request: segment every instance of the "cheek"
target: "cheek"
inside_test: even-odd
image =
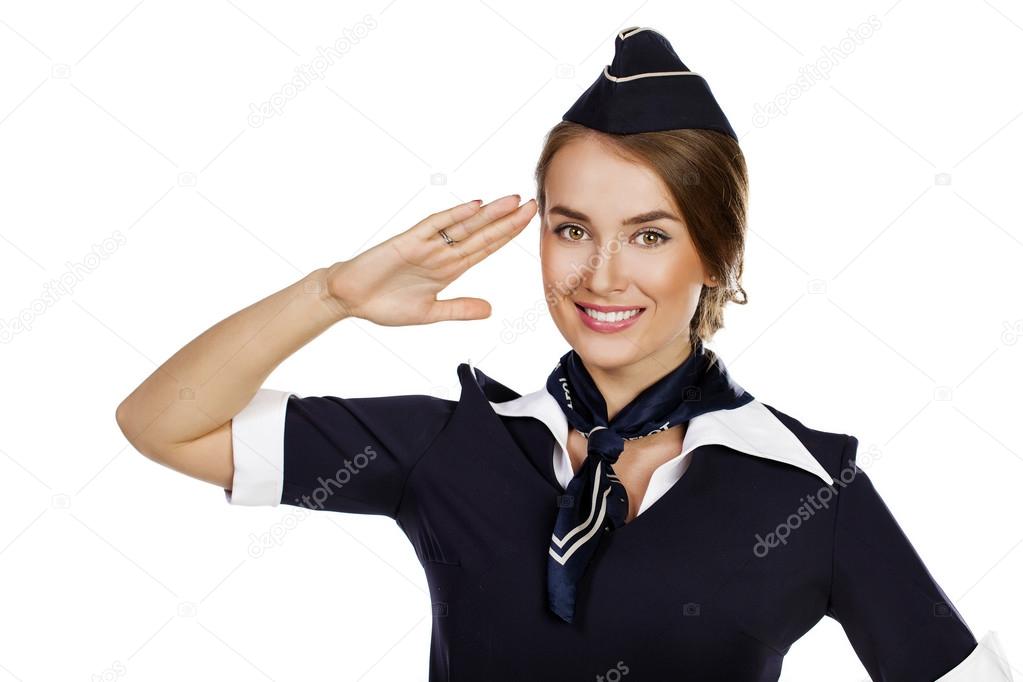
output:
[[[687,309],[695,306],[702,288],[702,274],[697,263],[692,263],[683,258],[671,258],[669,259],[650,259],[632,270],[638,274],[634,279],[635,284],[662,307],[673,309]]]
[[[557,237],[548,237],[542,238],[540,252],[541,268],[544,286],[547,291],[554,286],[557,291],[564,292],[572,290],[579,285],[581,269],[577,261],[584,256],[573,254],[571,249],[560,248],[553,240]]]

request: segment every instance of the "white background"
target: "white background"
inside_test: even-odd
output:
[[[535,194],[531,176],[544,134],[611,60],[617,30],[650,25],[666,35],[689,68],[704,75],[737,131],[751,170],[751,215],[744,282],[750,305],[729,307],[725,329],[709,343],[750,393],[814,428],[858,436],[862,463],[931,571],[975,632],[997,631],[1019,679],[1023,665],[1023,510],[1019,380],[1023,371],[1023,235],[1019,157],[1023,138],[1023,8],[1009,1],[811,3],[697,2],[414,2],[291,3],[130,1],[99,3],[4,3],[0,8],[0,370],[3,426],[0,430],[0,681],[73,679],[426,680],[431,613],[424,575],[409,542],[388,518],[228,506],[220,489],[156,465],[129,446],[114,421],[116,405],[176,350],[217,321],[321,267],[351,257],[438,210],[469,199]],[[346,319],[277,368],[265,386],[302,393],[350,396],[428,393],[457,399],[456,365],[468,360],[521,393],[539,387],[567,347],[544,311],[535,220],[516,240],[457,280],[441,297],[482,296],[494,305],[490,319],[395,329]],[[785,658],[783,681],[867,679],[839,625],[826,617]],[[318,51],[357,29],[363,34],[307,87],[282,99],[279,111],[254,126],[250,108],[280,95],[299,69],[315,66]],[[251,557],[253,537],[279,531],[280,544]],[[519,319],[530,328],[507,343],[501,331]],[[756,119],[763,107],[783,98],[785,113]],[[851,42],[849,32],[874,21],[869,38]],[[809,71],[826,61],[827,78]]]

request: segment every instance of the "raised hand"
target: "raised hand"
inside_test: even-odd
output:
[[[491,305],[485,299],[471,297],[437,300],[436,295],[467,270],[509,242],[528,224],[536,212],[536,202],[532,199],[519,206],[519,195],[510,195],[481,206],[473,202],[458,205],[429,216],[405,231],[369,249],[350,260],[336,263],[327,270],[327,291],[347,314],[387,326],[427,324],[445,320],[470,320],[487,318],[491,313]],[[456,243],[448,245],[439,230],[443,231]]]

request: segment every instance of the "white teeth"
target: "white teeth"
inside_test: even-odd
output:
[[[591,317],[599,321],[606,322],[616,322],[633,317],[639,313],[641,309],[635,309],[624,311],[620,311],[609,313],[602,312],[587,308],[583,310]]]

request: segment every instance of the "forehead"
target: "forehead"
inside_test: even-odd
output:
[[[592,137],[575,139],[557,151],[552,160],[545,179],[546,205],[563,204],[586,213],[595,219],[599,216],[610,220],[660,208],[666,210],[674,209],[670,192],[656,172],[646,165],[624,157],[609,146]]]

